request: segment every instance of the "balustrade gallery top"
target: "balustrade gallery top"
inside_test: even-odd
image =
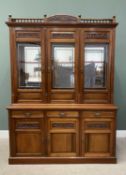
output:
[[[80,25],[78,24],[83,25],[94,25],[94,26],[96,25],[111,26],[115,27],[117,25],[115,16],[114,16],[110,19],[100,19],[102,18],[97,19],[85,18],[81,18],[81,15],[80,15],[77,17],[66,15],[57,15],[49,17],[46,16],[48,15],[44,15],[44,18],[12,18],[11,14],[10,16],[9,14],[9,18],[7,22],[5,23],[9,26],[13,26],[16,25],[20,26],[21,24],[22,26],[25,25],[55,25],[53,24],[60,25]]]

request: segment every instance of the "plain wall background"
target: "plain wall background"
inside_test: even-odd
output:
[[[81,14],[83,18],[91,18],[89,17],[96,18],[110,18],[115,15],[119,24],[116,31],[116,38],[115,61],[115,91],[114,95],[115,99],[114,98],[115,104],[119,107],[117,118],[117,128],[121,130],[126,128],[126,115],[125,117],[126,111],[126,13],[126,0],[35,0],[11,0],[13,1],[7,0],[1,0],[0,11],[0,130],[4,130],[8,129],[8,119],[7,115],[6,106],[10,104],[11,94],[10,68],[9,47],[9,33],[8,28],[5,24],[5,20],[6,22],[10,13],[14,18],[18,18],[22,17],[27,18],[29,17],[34,18],[43,18],[44,13],[48,15],[48,16],[58,14],[67,14],[77,16]]]

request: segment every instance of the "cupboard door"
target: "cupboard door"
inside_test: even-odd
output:
[[[82,155],[86,157],[101,157],[99,156],[106,157],[113,156],[114,154],[114,149],[113,151],[114,145],[115,144],[114,141],[115,141],[114,134],[114,119],[108,118],[99,118],[99,119],[94,117],[93,119],[91,118],[89,118],[83,119],[82,126]]]
[[[41,156],[45,155],[44,135],[44,125],[42,115],[40,119],[40,113],[38,117],[39,118],[33,118],[33,116],[25,117],[22,112],[15,113],[15,112],[13,112],[14,114],[10,120],[11,121],[11,125],[10,127],[12,128],[11,133],[12,137],[11,135],[13,145],[11,149],[12,149],[11,152],[13,155],[14,156]],[[33,111],[33,115],[35,114]],[[16,114],[16,113],[17,113],[17,117]],[[28,110],[27,112],[29,112]],[[20,119],[19,117],[20,115]]]
[[[74,29],[51,29],[49,30],[48,31],[48,98],[49,102],[56,103],[66,103],[64,102],[71,103],[77,101],[77,95],[78,85],[77,83],[78,59],[78,31]]]
[[[54,157],[67,157],[78,156],[79,147],[78,143],[79,139],[78,134],[78,120],[76,119],[72,119],[50,118],[48,121],[48,155]]]
[[[111,74],[113,74],[112,64],[111,64],[113,60],[112,50],[112,46],[111,42],[112,38],[112,31],[108,29],[104,30],[105,29],[95,29],[91,31],[87,29],[81,31],[81,61],[80,66],[81,64],[80,71],[81,76],[80,81],[80,90],[82,95],[80,101],[84,103],[107,103],[111,102],[111,97],[110,92],[112,85]]]
[[[15,33],[16,43],[15,48],[16,46],[16,54],[15,52],[16,58],[17,67],[16,69],[17,77],[16,88],[17,86],[16,92],[17,90],[17,98],[19,102],[31,102],[33,101],[40,102],[44,101],[45,83],[45,61],[44,59],[45,55],[44,36],[43,31],[39,29],[22,29],[24,30],[17,29]]]

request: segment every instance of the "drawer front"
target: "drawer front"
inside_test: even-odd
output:
[[[113,111],[86,111],[82,112],[82,117],[86,117],[84,118],[89,117],[97,117],[95,118],[104,117],[102,118],[107,117],[113,118],[115,116],[115,112]]]
[[[47,114],[48,117],[78,117],[79,116],[79,112],[77,111],[48,111]]]
[[[39,111],[25,110],[22,111],[18,110],[14,110],[16,111],[12,111],[11,114],[12,118],[43,118],[44,115],[43,112]]]

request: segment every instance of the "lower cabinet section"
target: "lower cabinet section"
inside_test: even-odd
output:
[[[23,110],[25,109],[21,108],[9,108],[9,117],[10,139],[10,155],[9,162],[12,163],[116,163],[115,152],[115,123],[116,109],[114,108],[106,110],[100,109],[101,110],[95,109],[72,109],[69,110],[65,109],[56,110],[46,109],[34,109],[30,108]]]

